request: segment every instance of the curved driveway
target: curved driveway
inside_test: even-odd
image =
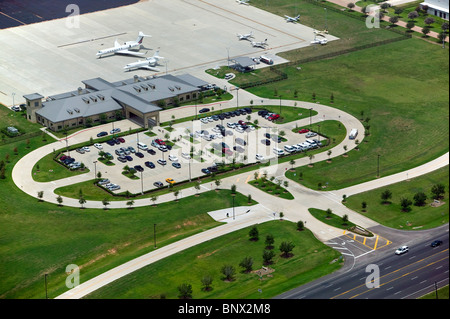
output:
[[[346,213],[351,221],[365,228],[376,227],[377,223],[349,209],[340,203],[343,193],[349,195],[394,183],[423,174],[447,165],[449,161],[448,153],[437,159],[413,169],[403,172],[344,189],[330,192],[314,191],[294,182],[290,183],[288,188],[295,200],[287,200],[279,198],[275,201],[272,195],[263,192],[246,183],[253,175],[254,171],[243,173],[222,179],[221,188],[230,188],[233,184],[237,185],[237,191],[246,195],[250,194],[259,204],[250,207],[250,211],[236,208],[234,217],[230,209],[209,213],[214,219],[226,222],[226,224],[166,246],[128,262],[88,281],[62,294],[57,298],[81,298],[91,292],[125,275],[165,257],[221,235],[258,223],[279,218],[279,213],[283,212],[285,219],[295,222],[302,220],[307,228],[311,230],[319,240],[326,242],[342,235],[342,230],[327,225],[314,218],[307,210],[312,207],[323,209],[331,208],[335,214],[342,216]],[[43,200],[57,204],[54,190],[59,187],[93,179],[93,172],[46,183],[40,183],[33,180],[31,170],[37,161],[54,150],[65,146],[65,140],[63,139],[31,152],[18,161],[13,169],[12,176],[15,183],[21,190],[30,195],[36,197],[38,191],[44,190]],[[359,120],[347,113],[322,104],[285,100],[280,101],[283,105],[312,108],[319,113],[310,120],[315,123],[325,120],[339,120],[348,132],[355,127],[360,132],[359,139],[363,139],[364,128]],[[250,105],[250,100],[254,101],[253,105],[279,105],[279,100],[262,99],[240,89],[239,95],[240,105]],[[292,166],[287,162],[265,168],[269,174],[285,180],[284,172]],[[353,140],[346,139],[331,149],[333,157],[342,155],[345,151],[342,146],[346,145],[348,152],[356,146]],[[68,137],[69,144],[73,144],[88,140],[92,134],[88,129]],[[310,117],[281,125],[280,129],[288,130],[298,126],[309,125]],[[215,110],[236,106],[236,98],[226,102],[215,103]],[[194,107],[185,107],[182,111],[178,110],[177,117],[194,115]],[[63,198],[64,206],[80,207],[77,199]],[[102,202],[88,200],[84,206],[88,208],[103,208]],[[126,207],[126,201],[111,201],[109,208],[119,208]],[[325,151],[315,155],[313,162],[323,161],[329,158]],[[134,206],[146,206],[152,203],[148,198],[135,200]],[[182,189],[180,196],[185,197],[195,194],[195,188]],[[165,194],[158,197],[158,203],[173,200],[173,194]],[[309,164],[309,158],[296,159],[296,166],[303,166]],[[209,191],[213,185],[202,184],[200,192]],[[123,121],[117,124],[129,128],[131,122]],[[170,119],[172,110],[167,110],[163,116]]]

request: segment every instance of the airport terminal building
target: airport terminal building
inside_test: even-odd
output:
[[[179,76],[169,75],[154,77],[140,77],[136,75],[131,79],[115,82],[109,82],[101,78],[95,78],[83,81],[84,88],[80,87],[77,90],[44,98],[41,94],[36,93],[24,95],[27,107],[27,120],[39,123],[54,131],[59,131],[65,128],[93,125],[102,122],[125,118],[132,120],[146,128],[152,126],[159,125],[159,112],[165,108],[186,102],[196,100],[201,89],[209,83],[188,74],[184,74]]]

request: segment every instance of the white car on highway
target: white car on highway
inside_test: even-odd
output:
[[[395,252],[396,255],[400,255],[409,251],[409,250],[408,246],[401,246],[403,247],[399,247]]]

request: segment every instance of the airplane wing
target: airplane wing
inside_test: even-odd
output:
[[[114,47],[120,47],[120,44],[116,38],[114,45]]]
[[[140,55],[144,55],[144,53],[132,51],[124,49],[124,50],[117,51],[116,53],[121,54],[126,54],[140,56]]]
[[[161,71],[157,68],[152,67],[150,66],[141,66],[140,68],[146,69],[152,71],[157,72]]]

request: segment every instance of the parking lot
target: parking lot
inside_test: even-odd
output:
[[[116,143],[109,142],[97,143],[86,149],[71,152],[71,157],[75,158],[75,162],[81,162],[95,173],[101,172],[102,177],[119,186],[111,190],[116,193],[127,191],[138,193],[159,187],[154,184],[159,181],[165,188],[169,185],[165,180],[171,178],[177,183],[209,174],[217,170],[221,163],[250,163],[271,161],[272,166],[276,164],[278,156],[294,152],[300,152],[302,148],[288,147],[304,143],[309,139],[317,139],[319,136],[307,137],[307,132],[303,134],[294,133],[290,130],[280,130],[278,125],[269,120],[270,114],[247,113],[243,108],[240,113],[225,113],[220,118],[216,116],[212,117],[207,113],[203,114],[201,119],[179,123],[172,126],[172,131],[168,132],[165,128],[157,127],[153,128],[154,136],[149,136],[144,132],[136,133],[119,138],[115,138]],[[134,180],[122,174],[125,166],[136,169]],[[109,166],[99,160],[101,152],[111,156]],[[255,127],[251,124],[257,119],[259,124]],[[111,132],[107,132],[113,139]],[[278,153],[273,150],[279,148]]]

